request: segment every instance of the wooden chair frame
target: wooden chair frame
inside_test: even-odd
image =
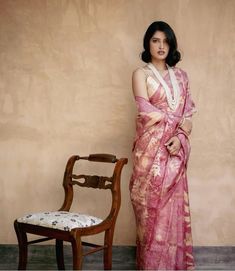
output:
[[[92,154],[86,157],[80,157],[79,155],[75,155],[70,158],[67,163],[64,175],[63,184],[65,195],[63,204],[59,211],[69,211],[73,200],[74,195],[73,186],[75,185],[103,189],[110,189],[112,194],[112,205],[109,214],[100,224],[81,228],[75,228],[69,231],[65,231],[41,226],[18,222],[16,218],[14,225],[18,241],[19,249],[19,257],[18,270],[26,270],[28,245],[45,241],[52,239],[56,239],[56,257],[58,269],[63,270],[65,269],[63,247],[63,241],[70,242],[72,247],[73,261],[73,270],[80,270],[82,267],[82,260],[83,256],[96,252],[100,250],[104,250],[103,256],[104,268],[106,270],[112,269],[112,247],[115,224],[120,207],[121,202],[120,181],[122,168],[128,162],[127,158],[117,159],[114,155],[108,154]],[[75,162],[81,159],[96,162],[115,163],[115,165],[112,177],[95,176],[87,175],[74,175],[73,172]],[[105,231],[104,238],[104,246],[84,242],[80,239],[84,236],[97,234]],[[43,236],[42,238],[28,242],[27,233]],[[83,254],[83,245],[94,247],[87,252]],[[84,182],[80,182],[79,179],[84,179]]]

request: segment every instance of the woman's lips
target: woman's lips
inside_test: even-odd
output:
[[[160,55],[164,55],[165,53],[165,51],[158,51],[159,56]]]

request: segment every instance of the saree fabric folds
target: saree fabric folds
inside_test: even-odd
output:
[[[173,68],[174,73],[179,86],[179,103],[175,110],[171,109],[168,104],[165,92],[161,84],[152,76],[146,73],[146,84],[148,92],[152,91],[152,95],[147,99],[137,96],[135,98],[138,110],[136,122],[136,136],[133,147],[133,172],[130,183],[130,194],[136,218],[137,232],[137,267],[141,270],[190,270],[194,269],[194,260],[192,252],[192,246],[191,227],[186,169],[190,151],[190,146],[187,134],[183,130],[180,125],[185,118],[190,119],[192,115],[195,111],[195,107],[190,95],[187,74],[182,70],[178,68]],[[177,155],[170,155],[165,145],[168,140],[176,134],[181,142],[181,147]],[[164,79],[173,94],[173,91],[169,75],[167,74]]]

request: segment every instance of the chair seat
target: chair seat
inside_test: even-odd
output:
[[[92,216],[85,214],[75,213],[64,211],[55,211],[51,212],[45,212],[28,214],[22,217],[17,219],[18,222],[23,223],[36,225],[51,228],[57,229],[65,231],[69,231],[73,229],[74,228],[82,228],[91,226],[96,225],[102,222],[103,220],[97,217]]]

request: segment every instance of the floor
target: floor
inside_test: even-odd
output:
[[[196,262],[196,270],[235,270],[235,247],[195,247],[194,251]],[[55,257],[54,246],[50,245],[34,245],[29,247],[29,252],[27,270],[56,270],[57,268],[55,261]],[[135,248],[131,246],[113,246],[113,270],[135,270]],[[18,261],[18,247],[15,245],[0,245],[0,270],[16,270]],[[102,252],[98,252],[98,253],[87,256],[83,264],[83,270],[103,270],[102,257]],[[65,247],[65,259],[66,269],[71,270],[72,268],[72,261],[71,248],[69,245]]]

